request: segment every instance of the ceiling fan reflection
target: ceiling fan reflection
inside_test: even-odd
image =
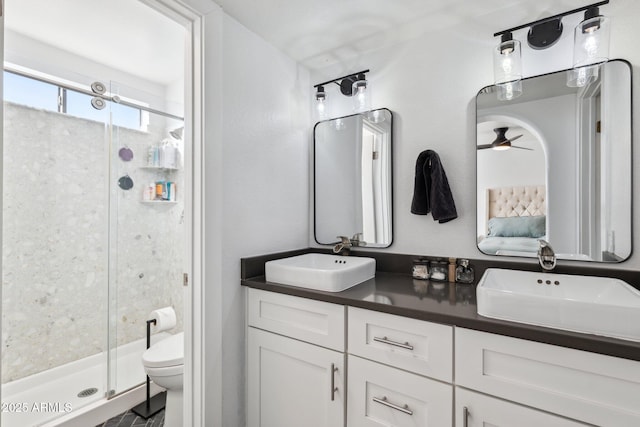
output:
[[[497,135],[495,140],[492,143],[479,145],[477,147],[478,150],[484,149],[505,150],[511,148],[515,148],[533,151],[531,148],[516,146],[512,145],[511,142],[523,136],[522,134],[509,138],[505,135],[509,128],[507,127],[502,127],[498,128],[495,128],[494,131]]]

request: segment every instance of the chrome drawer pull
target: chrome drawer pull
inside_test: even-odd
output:
[[[468,427],[468,421],[469,411],[467,407],[465,407],[467,406],[463,407],[463,416],[462,414],[463,427]]]
[[[409,409],[408,405],[401,406],[388,402],[387,398],[388,397],[384,396],[382,398],[372,397],[373,401],[391,408],[409,415],[413,415],[413,411]]]
[[[335,401],[335,392],[339,390],[338,389],[335,385],[335,371],[336,373],[338,369],[332,362],[331,367],[331,401]]]
[[[375,341],[386,344],[391,345],[410,350],[412,350],[415,348],[407,342],[403,343],[400,343],[395,341],[389,340],[386,336],[382,338],[376,337],[373,338],[374,342]]]

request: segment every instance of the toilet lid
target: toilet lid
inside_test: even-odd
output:
[[[178,365],[182,365],[184,362],[184,333],[180,332],[158,342],[153,345],[143,353],[142,358],[144,366],[149,367],[165,367]]]

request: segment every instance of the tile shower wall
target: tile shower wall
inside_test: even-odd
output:
[[[144,337],[146,319],[150,310],[171,304],[182,319],[182,290],[181,285],[183,242],[183,199],[179,192],[178,204],[169,205],[148,205],[140,203],[144,186],[163,176],[156,171],[139,168],[146,163],[147,146],[158,142],[164,135],[115,128],[113,148],[110,152],[105,124],[56,113],[5,103],[4,142],[4,178],[2,344],[2,383],[8,382],[106,350],[108,298],[116,298],[113,322],[117,323],[116,340],[119,345]],[[112,218],[109,220],[109,157],[111,153],[115,173],[129,174],[135,186],[126,192],[116,186],[118,176],[112,180]],[[134,160],[125,164],[117,156],[117,149],[126,145],[134,151]],[[176,171],[171,178],[182,188],[182,171]],[[113,235],[111,242],[112,271],[109,275],[109,232]],[[108,279],[114,284],[109,292]],[[180,319],[176,331],[182,327]]]

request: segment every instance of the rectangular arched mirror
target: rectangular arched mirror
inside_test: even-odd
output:
[[[490,255],[536,256],[540,238],[552,244],[558,258],[602,262],[619,262],[629,258],[632,249],[631,102],[631,67],[627,61],[613,60],[596,67],[598,78],[583,87],[567,87],[567,70],[524,79],[522,96],[511,100],[498,101],[495,86],[484,88],[477,96],[477,244],[480,251]]]

